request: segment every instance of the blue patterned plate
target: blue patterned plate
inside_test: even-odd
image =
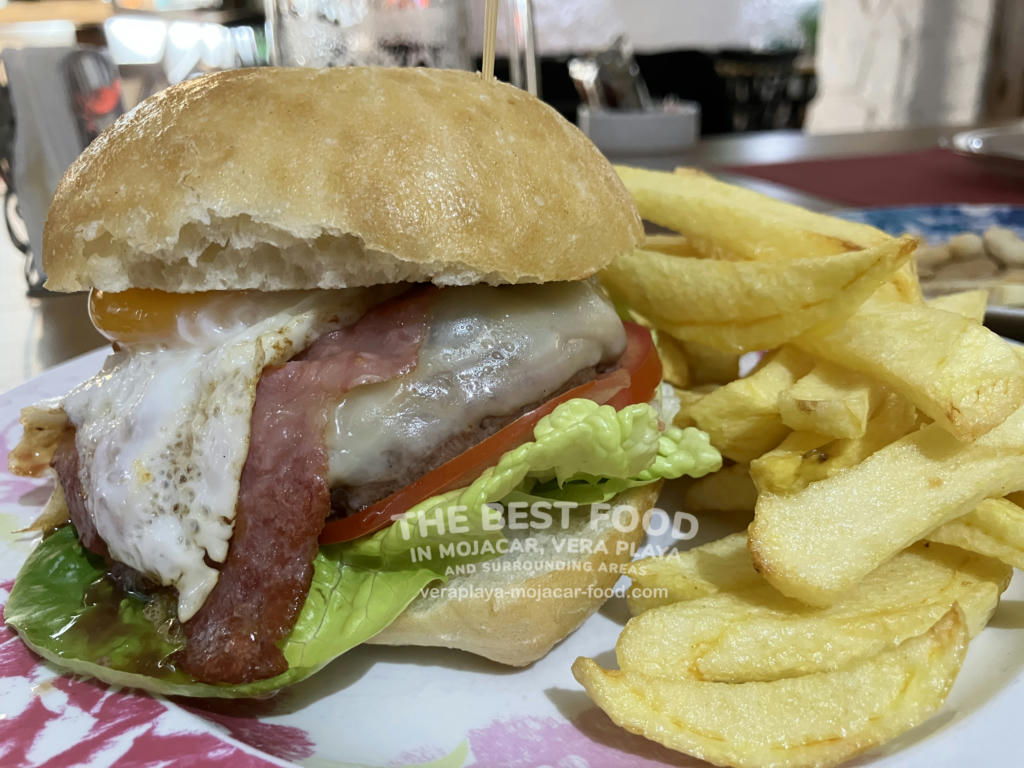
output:
[[[991,227],[996,226],[1010,229],[1024,237],[1024,206],[1004,204],[951,204],[947,205],[928,205],[840,210],[834,213],[839,217],[868,224],[894,235],[909,233],[923,238],[930,244],[941,243],[960,233],[969,232],[980,234]]]
[[[981,233],[993,226],[1008,228],[1024,238],[1024,206],[1005,204],[949,204],[945,205],[927,205],[839,210],[833,213],[839,217],[868,224],[894,235],[913,234],[933,245],[943,243],[958,234],[966,232]],[[1024,339],[1024,307],[995,305],[990,304],[985,322],[999,332],[1017,339]]]

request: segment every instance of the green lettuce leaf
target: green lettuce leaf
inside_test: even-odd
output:
[[[321,552],[322,563],[317,563],[311,588],[295,626],[284,642],[282,650],[289,664],[287,675],[298,669],[309,670],[300,677],[305,677],[352,648],[366,641],[389,625],[429,583],[439,578],[437,573],[427,568],[376,571],[355,568],[332,559]]]
[[[705,434],[694,429],[659,431],[657,412],[644,403],[619,410],[580,399],[562,404],[537,424],[533,440],[506,453],[469,486],[424,501],[405,513],[394,525],[353,542],[322,547],[314,561],[313,583],[295,626],[281,646],[290,668],[280,676],[242,685],[213,685],[198,682],[174,666],[174,656],[182,647],[181,639],[159,632],[147,613],[146,602],[136,596],[117,594],[104,576],[104,563],[84,550],[70,524],[44,540],[28,558],[11,592],[4,616],[34,651],[65,668],[114,684],[174,695],[228,697],[261,696],[305,678],[356,645],[361,644],[389,625],[430,582],[444,578],[447,568],[496,557],[496,547],[469,546],[461,556],[454,545],[464,542],[493,545],[503,538],[500,503],[519,498],[541,497],[587,504],[608,499],[628,488],[684,474],[699,476],[718,468],[722,461]],[[424,549],[445,553],[436,560],[416,555]]]
[[[372,572],[346,566],[326,551],[317,555],[312,587],[295,627],[282,646],[290,668],[279,676],[242,685],[203,684],[174,666],[174,654],[182,648],[182,640],[160,633],[146,615],[147,602],[134,596],[119,594],[105,577],[105,564],[82,547],[72,526],[67,525],[42,541],[26,561],[11,592],[4,613],[5,621],[16,629],[27,645],[40,655],[62,667],[115,685],[140,688],[161,694],[206,697],[253,697],[265,695],[310,676],[338,655],[367,640],[390,623],[436,575],[428,570]]]
[[[505,502],[532,502],[539,499],[570,502],[581,506],[606,502],[628,489],[648,484],[659,479],[675,479],[685,475],[696,478],[720,469],[722,461],[721,455],[711,445],[707,434],[694,428],[669,427],[657,437],[657,455],[645,469],[629,477],[604,477],[582,473],[561,483],[556,477],[545,478],[542,474],[529,478],[515,491],[506,498]]]
[[[418,546],[429,547],[452,539],[452,533],[440,525],[449,510],[458,509],[459,520],[469,526],[458,538],[501,539],[500,507],[488,505],[528,495],[588,504],[607,500],[626,489],[664,479],[672,479],[687,475],[698,478],[721,467],[722,458],[705,433],[693,428],[682,429],[672,427],[660,432],[657,412],[648,404],[634,404],[618,410],[583,398],[567,401],[537,423],[533,440],[505,453],[494,466],[484,471],[472,485],[431,498],[410,509],[397,523],[372,536],[344,545],[343,561],[368,567],[407,567],[411,551]]]

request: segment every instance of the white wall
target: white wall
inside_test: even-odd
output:
[[[988,55],[995,0],[824,0],[819,29],[817,63],[819,94],[809,111],[808,130],[815,132],[843,132],[916,126],[969,124],[978,118]]]
[[[806,8],[815,4],[814,0],[611,0],[625,23],[625,30],[639,50],[654,51],[677,49],[714,49],[730,47],[763,48],[781,39],[800,44],[799,17]]]
[[[841,132],[925,125],[972,123],[979,117],[996,0],[821,0],[817,68],[820,92],[809,113],[808,129],[817,132]],[[619,33],[626,32],[639,53],[688,48],[713,50],[726,47],[763,47],[777,40],[798,37],[798,18],[816,0],[534,0],[538,47],[543,54],[554,55],[603,47]],[[471,0],[471,45],[479,51],[483,35],[483,0]],[[504,50],[504,34],[499,31],[499,51]]]
[[[619,34],[625,32],[638,52],[650,52],[677,49],[716,49],[726,47],[762,47],[780,39],[793,39],[799,34],[798,18],[806,8],[815,4],[815,0],[534,0],[538,46],[542,54],[553,55],[601,48]],[[479,52],[483,35],[483,0],[471,0],[471,45]],[[504,12],[499,17],[499,52],[505,50]]]

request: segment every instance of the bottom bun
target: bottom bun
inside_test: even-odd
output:
[[[605,602],[622,571],[645,536],[641,525],[624,532],[615,527],[606,515],[591,526],[591,515],[577,513],[564,530],[557,519],[548,530],[505,531],[507,537],[524,545],[529,538],[536,542],[534,552],[523,546],[490,561],[476,564],[474,572],[451,576],[435,596],[429,590],[417,597],[404,613],[371,640],[370,644],[431,646],[461,649],[510,666],[525,666],[543,657],[554,645],[574,631]],[[662,482],[629,490],[609,500],[610,506],[623,505],[635,508],[641,515],[655,504]]]

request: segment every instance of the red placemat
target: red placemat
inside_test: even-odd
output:
[[[857,156],[779,164],[732,166],[722,170],[764,179],[853,206],[876,207],[903,205],[955,203],[1001,203],[1024,204],[1024,178],[990,171],[974,160],[940,148],[909,153]]]

